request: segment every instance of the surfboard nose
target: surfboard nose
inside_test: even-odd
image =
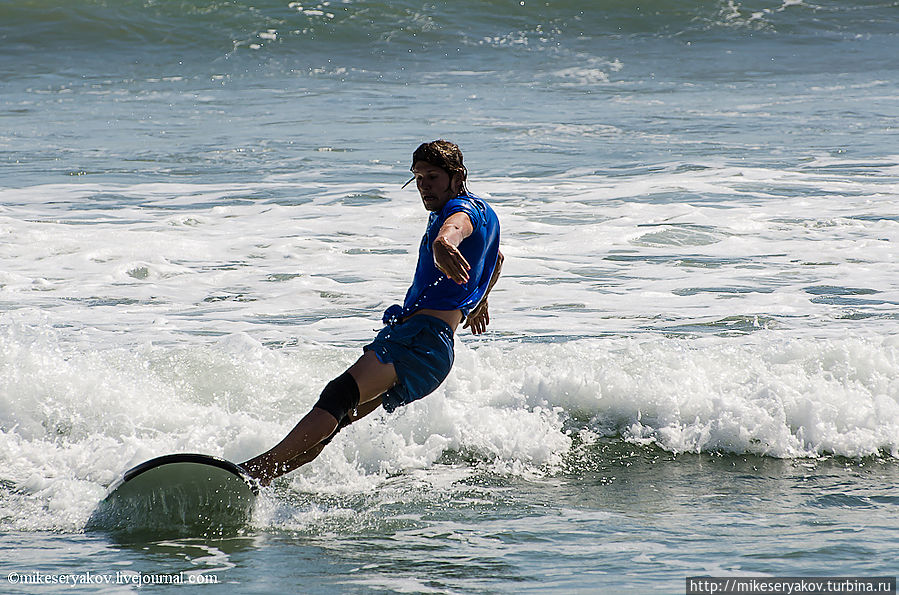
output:
[[[88,521],[86,529],[128,533],[143,532],[160,532],[187,535],[220,535],[234,531],[245,525],[250,519],[259,486],[237,465],[224,459],[196,453],[180,453],[161,456],[142,463],[126,471],[121,478],[111,486],[105,498],[100,502]]]

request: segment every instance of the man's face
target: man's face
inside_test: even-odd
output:
[[[451,199],[458,195],[459,177],[458,173],[451,179],[448,173],[441,168],[424,161],[418,161],[413,165],[412,172],[425,208],[429,211],[439,211]]]

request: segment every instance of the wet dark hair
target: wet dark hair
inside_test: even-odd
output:
[[[414,152],[412,158],[412,169],[418,161],[423,161],[446,171],[451,180],[456,173],[461,175],[461,190],[467,193],[467,170],[464,165],[462,152],[456,144],[446,140],[441,139],[421,144]]]

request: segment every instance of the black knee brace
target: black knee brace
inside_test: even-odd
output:
[[[359,388],[354,378],[346,371],[345,373],[331,381],[325,388],[315,406],[328,412],[340,423],[346,418],[349,411],[356,409],[360,400]]]

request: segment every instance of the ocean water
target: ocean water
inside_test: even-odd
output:
[[[0,592],[166,592],[190,587],[128,583],[174,576],[229,593],[684,593],[686,576],[895,576],[899,533],[899,164],[899,4],[895,0],[559,1],[299,1],[12,0],[0,2],[0,572]],[[491,299],[491,331],[484,336],[457,335],[455,370],[438,392],[391,415],[379,412],[348,428],[311,464],[264,490],[250,526],[226,536],[122,536],[84,529],[91,512],[121,471],[156,455],[192,450],[241,461],[268,448],[296,423],[328,381],[352,363],[379,327],[381,310],[403,298],[426,217],[414,189],[402,190],[415,146],[440,136],[455,140],[465,152],[472,190],[488,198],[501,218],[506,267]],[[27,584],[24,576],[102,578],[90,585]]]

